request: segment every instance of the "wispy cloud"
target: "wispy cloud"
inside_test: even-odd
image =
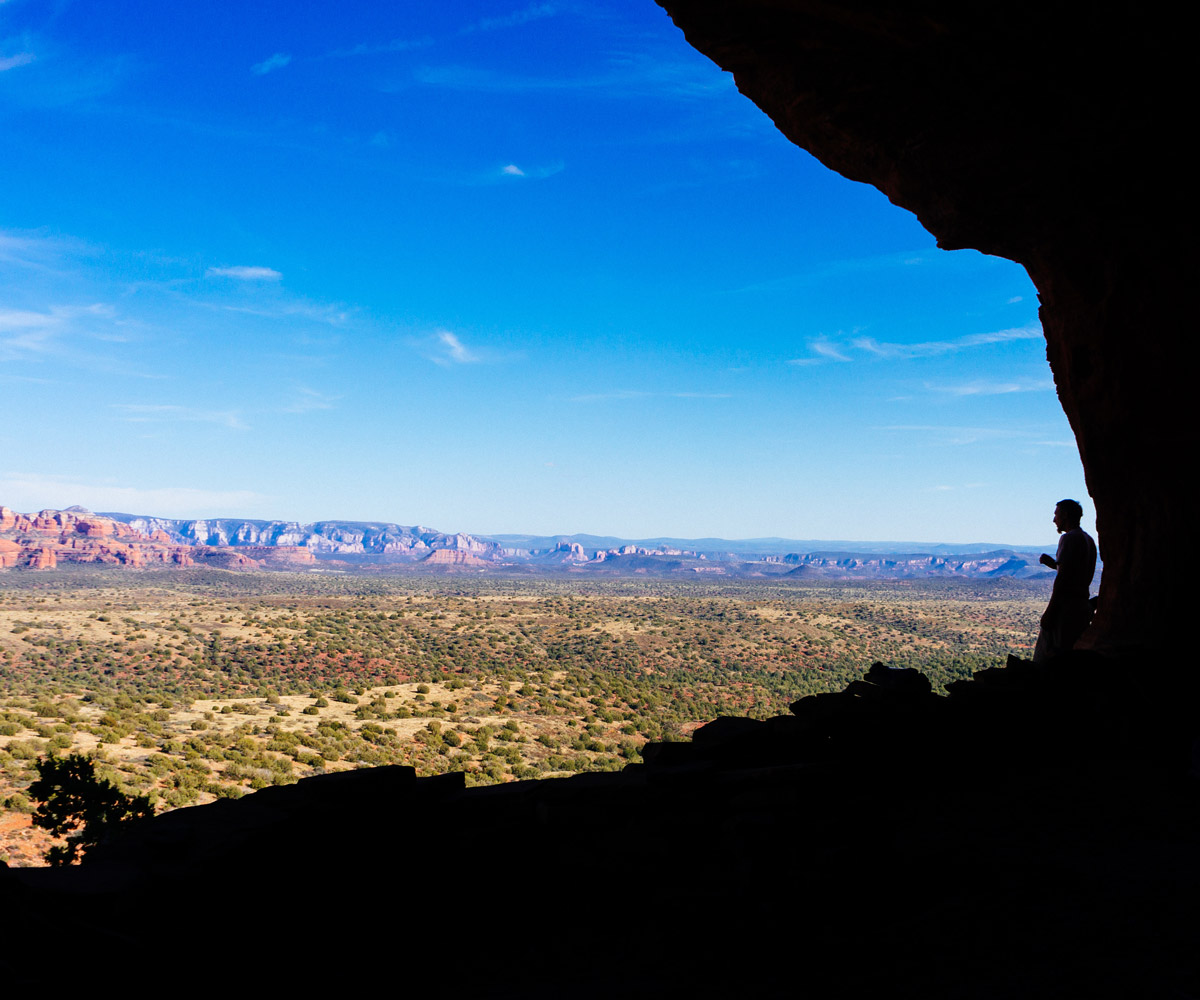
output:
[[[498,359],[489,352],[481,351],[468,345],[454,332],[444,329],[440,329],[431,334],[407,338],[408,345],[421,354],[426,360],[443,367],[491,362]]]
[[[9,56],[0,56],[0,72],[6,71],[32,63],[35,59],[35,54],[30,51],[25,51]]]
[[[436,340],[439,347],[439,355],[430,359],[441,364],[454,364],[475,363],[481,360],[479,356],[465,345],[456,334],[443,329],[436,334]]]
[[[809,342],[811,357],[790,359],[788,364],[803,366],[821,364],[828,361],[847,362],[855,360],[856,356],[887,360],[925,358],[954,353],[994,344],[1023,340],[1040,339],[1043,335],[1040,325],[1029,326],[968,335],[948,340],[911,343],[882,342],[870,337],[839,334],[838,339],[824,336]],[[993,388],[990,392],[1027,391],[1044,388],[1042,383],[1027,385],[1021,384],[1014,388]],[[986,383],[976,383],[976,389],[965,388],[958,394],[990,394]],[[955,391],[949,387],[944,391]]]
[[[503,178],[544,179],[555,175],[563,171],[565,165],[560,161],[544,166],[524,168],[514,163],[510,163],[499,169],[499,176]]]
[[[494,17],[484,18],[463,28],[461,33],[484,32],[504,29],[521,25],[533,21],[552,16],[556,13],[555,5],[548,3],[534,3],[523,9],[504,15]]]
[[[248,281],[277,281],[282,279],[282,273],[272,268],[261,266],[232,266],[230,267],[209,267],[206,272],[207,277],[222,277]]]
[[[471,65],[457,64],[429,65],[416,68],[413,75],[418,84],[455,90],[508,94],[585,91],[604,99],[662,99],[708,100],[716,94],[734,87],[730,74],[714,75],[704,67],[693,63],[666,60],[633,53],[610,56],[608,68],[576,77],[553,73],[543,76],[503,72]]]
[[[36,70],[16,73],[21,86],[6,92],[5,99],[25,108],[44,110],[90,101],[111,92],[138,69],[138,61],[127,54],[107,55],[76,46],[60,37],[26,31],[19,35],[0,39],[0,75],[36,64]]]
[[[86,482],[73,477],[50,474],[13,472],[0,479],[0,494],[6,504],[17,510],[34,511],[48,508],[61,509],[77,503],[91,509],[187,518],[238,515],[268,508],[272,497],[246,490],[211,490],[183,487],[140,488],[109,482]]]
[[[172,422],[197,422],[217,424],[231,429],[242,430],[249,429],[236,410],[207,410],[171,404],[110,404],[111,408],[124,415],[123,420],[133,423]]]
[[[12,265],[45,273],[61,273],[65,263],[72,258],[95,256],[97,249],[78,240],[46,235],[40,231],[0,230],[0,264]]]
[[[412,39],[395,39],[381,43],[360,43],[352,47],[333,50],[321,58],[345,58],[370,55],[402,52],[426,48],[433,45],[433,40],[427,37]]]
[[[803,366],[825,363],[825,361],[848,362],[852,360],[841,348],[828,338],[823,337],[810,342],[808,346],[813,355],[808,358],[789,359],[788,363],[792,365]]]
[[[68,335],[89,333],[87,320],[100,319],[110,323],[114,315],[114,309],[107,304],[98,303],[85,306],[51,306],[45,311],[0,308],[0,361],[12,361],[47,356],[65,355],[70,353],[62,339]],[[90,333],[91,338],[119,342],[119,336]]]
[[[756,293],[762,291],[783,291],[795,288],[822,287],[831,281],[863,275],[891,272],[898,275],[920,269],[928,281],[934,274],[946,275],[945,280],[957,280],[952,276],[970,274],[1006,265],[998,259],[968,251],[945,252],[938,250],[909,250],[858,257],[831,259],[825,258],[814,260],[811,265],[800,271],[786,273],[722,290],[724,294]],[[1007,299],[1007,304],[1016,304],[1024,300],[1020,294]],[[908,279],[906,273],[900,280]]]
[[[1039,324],[1024,327],[967,335],[949,340],[933,341],[911,344],[880,342],[868,337],[856,337],[850,342],[851,346],[880,358],[914,358],[935,356],[987,345],[1018,340],[1039,339],[1044,335]]]
[[[658,398],[697,399],[725,399],[733,397],[731,393],[678,392],[658,391],[624,390],[614,390],[606,392],[583,394],[569,397],[571,402],[598,402],[620,400]]]
[[[295,397],[292,403],[282,408],[282,412],[293,413],[303,413],[320,410],[329,410],[334,408],[334,403],[342,397],[326,394],[306,386],[296,386],[295,391]]]
[[[301,319],[334,326],[343,326],[350,318],[354,311],[341,304],[330,304],[314,303],[304,300],[289,300],[263,305],[240,305],[200,302],[196,304],[209,308],[270,319]]]
[[[958,396],[997,395],[1026,392],[1052,391],[1054,387],[1053,380],[1045,378],[1025,378],[1008,381],[995,381],[991,382],[979,380],[951,385],[941,385],[926,383],[926,388],[932,391]]]
[[[285,53],[275,53],[263,61],[252,66],[251,71],[257,75],[264,75],[273,71],[286,67],[292,60],[292,55]]]

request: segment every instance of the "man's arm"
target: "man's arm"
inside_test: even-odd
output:
[[[1051,596],[1040,621],[1041,627],[1046,627],[1053,622],[1058,613],[1061,597],[1062,589],[1060,585],[1063,579],[1061,568],[1062,561],[1068,557],[1067,547],[1064,542],[1065,536],[1060,538],[1056,553],[1057,557],[1052,557],[1047,554],[1042,554],[1039,561],[1043,564],[1055,570],[1057,574],[1053,583]]]

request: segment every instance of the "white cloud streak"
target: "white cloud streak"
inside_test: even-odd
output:
[[[282,408],[282,412],[291,413],[303,413],[321,410],[329,410],[334,408],[334,403],[342,397],[323,393],[305,386],[297,386],[295,391],[296,395],[294,401],[289,405]]]
[[[462,34],[500,30],[521,25],[533,21],[552,16],[556,13],[555,5],[548,3],[534,3],[525,8],[506,15],[484,18],[462,29]]]
[[[654,99],[675,98],[689,101],[709,100],[716,94],[734,87],[731,75],[723,74],[715,77],[692,64],[665,61],[641,54],[612,57],[609,69],[601,73],[575,77],[560,75],[522,75],[462,64],[427,65],[414,69],[413,80],[422,85],[456,90],[508,94],[585,91],[605,99],[650,98]]]
[[[261,266],[232,266],[230,267],[211,267],[206,270],[206,277],[216,277],[231,278],[244,281],[277,281],[282,279],[282,273],[272,268]]]
[[[803,366],[816,365],[828,361],[847,362],[855,360],[853,353],[859,351],[859,355],[882,360],[905,360],[938,356],[989,345],[1022,340],[1042,339],[1043,333],[1039,324],[1029,326],[968,335],[948,340],[923,342],[912,344],[881,342],[869,337],[853,337],[845,342],[837,342],[828,337],[822,337],[808,343],[812,356],[805,358],[789,359],[789,364]],[[1039,384],[1028,388],[995,389],[994,391],[1027,391],[1044,387]],[[960,394],[986,394],[986,388],[980,388],[973,392],[965,391]]]
[[[1044,335],[1039,324],[1025,327],[968,335],[950,340],[907,344],[880,342],[868,337],[859,337],[851,340],[851,346],[880,358],[914,358],[934,356],[992,344],[1021,340],[1039,339]]]
[[[0,308],[0,361],[26,360],[68,354],[68,350],[61,341],[66,335],[87,333],[80,323],[90,319],[101,319],[111,323],[115,314],[110,305],[99,303],[86,306],[50,306],[47,312]],[[92,338],[120,342],[120,337],[109,335],[97,336],[93,333]]]
[[[323,58],[344,58],[410,51],[430,47],[433,43],[433,39],[426,37],[414,39],[396,39],[383,43],[360,43],[349,48],[335,50],[326,54]]]
[[[507,177],[540,180],[553,176],[563,171],[565,165],[560,161],[548,165],[534,168],[523,168],[513,163],[508,164],[501,168],[499,172],[501,178]]]
[[[985,382],[980,380],[954,385],[938,385],[926,383],[926,389],[959,397],[986,395],[997,395],[1026,392],[1053,391],[1055,387],[1051,379],[1024,378],[1005,382]]]
[[[609,392],[576,395],[569,398],[571,402],[599,402],[621,400],[656,398],[696,399],[723,399],[732,398],[732,394],[728,393],[678,392],[663,392],[632,390],[614,390]]]
[[[439,363],[475,363],[480,360],[479,356],[472,351],[453,333],[449,331],[443,330],[437,333],[437,339],[441,346],[444,353]]]
[[[29,51],[25,51],[11,56],[0,56],[0,73],[32,63],[35,59],[35,54]]]
[[[232,410],[222,411],[205,410],[173,404],[110,404],[111,408],[122,414],[125,421],[133,423],[182,422],[194,422],[211,423],[237,430],[249,429],[237,412]]]
[[[284,53],[275,53],[263,61],[252,66],[251,71],[257,75],[264,75],[273,71],[286,67],[292,60],[292,55]]]
[[[835,344],[827,338],[821,338],[809,343],[809,348],[813,353],[814,357],[789,360],[789,364],[801,366],[819,364],[825,361],[849,362],[853,359]]]

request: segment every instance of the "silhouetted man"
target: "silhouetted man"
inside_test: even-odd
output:
[[[1073,647],[1091,619],[1090,586],[1095,570],[1097,553],[1094,541],[1080,526],[1083,510],[1076,500],[1064,499],[1056,505],[1053,521],[1061,536],[1055,558],[1043,553],[1039,562],[1057,571],[1050,600],[1040,622],[1041,626],[1033,657],[1034,661],[1045,661]]]

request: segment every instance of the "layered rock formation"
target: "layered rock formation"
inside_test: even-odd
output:
[[[795,567],[791,575],[882,579],[902,579],[940,577],[958,577],[975,578],[1000,577],[1035,578],[1048,576],[1039,564],[1036,555],[1005,550],[975,555],[943,556],[920,554],[886,556],[873,554],[825,553],[789,554],[782,559],[783,563]]]
[[[504,553],[498,544],[461,533],[449,534],[423,527],[378,522],[324,521],[306,524],[277,520],[250,520],[226,518],[199,520],[179,520],[113,512],[103,515],[143,532],[160,531],[181,544],[196,545],[267,548],[278,547],[303,548],[320,555],[337,557],[378,556],[424,561],[433,552],[443,550],[467,553],[483,561],[498,561]]]
[[[316,562],[312,551],[294,546],[244,547],[197,545],[177,541],[160,528],[147,524],[143,530],[107,516],[76,507],[61,511],[48,509],[35,514],[22,514],[0,505],[0,568],[53,569],[63,563],[76,564],[118,565],[132,567],[205,565],[224,569],[304,568]]]
[[[392,524],[331,521],[303,525],[294,522],[223,519],[187,521],[118,513],[97,514],[80,507],[22,515],[0,505],[0,568],[53,569],[62,562],[128,565],[132,567],[199,564],[228,569],[305,569],[315,565],[318,557],[357,561],[416,563],[432,567],[484,567],[499,563],[504,550],[496,543],[465,534],[448,534],[421,527],[404,527]]]
[[[492,565],[492,561],[478,556],[468,550],[444,548],[433,551],[423,560],[423,565],[428,567],[445,566],[465,566],[482,568]]]
[[[34,569],[53,569],[61,562],[122,565],[136,567],[151,565],[191,565],[195,560],[191,546],[176,544],[162,532],[144,533],[106,517],[77,508],[63,511],[46,509],[36,514],[20,514],[0,505],[0,568],[22,567]]]
[[[1109,650],[1163,646],[1177,633],[1186,589],[1182,563],[1175,564],[1185,456],[1192,451],[1190,365],[1181,363],[1182,333],[1193,324],[1191,243],[1196,214],[1175,148],[1190,113],[1190,37],[1167,17],[1128,3],[1099,14],[1074,4],[1024,0],[1002,6],[916,2],[903,5],[815,0],[658,0],[694,46],[732,74],[739,89],[767,113],[785,136],[846,177],[872,184],[916,216],[945,249],[971,247],[1022,263],[1039,290],[1047,353],[1059,395],[1078,442],[1107,565],[1098,616],[1082,644]]]

